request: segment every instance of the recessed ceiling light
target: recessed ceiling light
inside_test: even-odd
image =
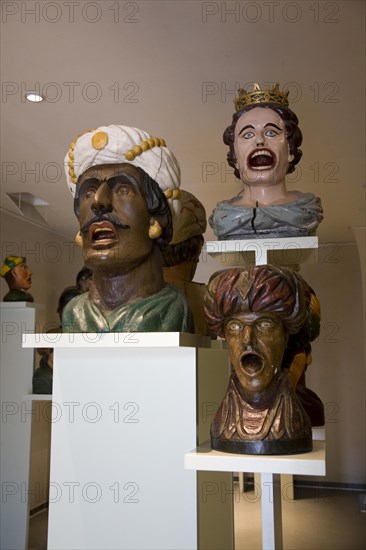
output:
[[[34,102],[40,102],[44,100],[44,99],[42,96],[35,92],[28,92],[25,94],[25,98],[29,101]]]

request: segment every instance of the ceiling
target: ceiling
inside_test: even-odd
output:
[[[63,172],[63,160],[72,140],[85,130],[108,124],[136,126],[164,139],[181,163],[182,188],[196,194],[210,214],[218,201],[236,195],[241,187],[226,164],[226,147],[222,141],[222,132],[231,121],[235,90],[255,81],[261,83],[278,82],[290,90],[290,105],[298,116],[303,134],[303,157],[298,171],[288,179],[288,188],[312,192],[322,199],[325,217],[318,230],[320,242],[350,242],[354,238],[350,226],[365,224],[365,3],[358,1],[237,2],[165,1],[127,1],[109,0],[68,2],[61,1],[2,2],[1,57],[2,96],[1,101],[1,212],[20,213],[6,193],[29,192],[50,204],[38,210],[46,213],[49,229],[72,240],[78,227]],[[47,97],[45,102],[34,104],[24,101],[24,91],[35,89]],[[215,238],[210,227],[205,235],[209,240]]]

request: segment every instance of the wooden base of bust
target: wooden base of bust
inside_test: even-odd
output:
[[[312,451],[312,437],[305,437],[297,439],[285,440],[262,440],[254,441],[232,440],[222,439],[211,436],[211,445],[212,449],[224,452],[240,454],[259,455],[271,455],[294,454]]]

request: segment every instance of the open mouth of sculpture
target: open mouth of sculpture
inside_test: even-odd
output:
[[[104,221],[93,223],[90,227],[88,233],[89,238],[92,243],[97,246],[107,246],[115,243],[118,239],[116,229],[114,225],[111,222]]]
[[[273,152],[268,149],[260,149],[255,151],[249,156],[248,160],[248,164],[251,169],[258,170],[265,170],[270,169],[274,167],[276,163],[276,157]]]
[[[247,352],[242,355],[240,360],[242,368],[247,375],[252,376],[256,375],[262,370],[263,364],[263,360],[259,354],[251,352]]]

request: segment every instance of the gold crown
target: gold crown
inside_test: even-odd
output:
[[[254,82],[253,92],[248,92],[242,88],[238,90],[239,97],[234,100],[235,107],[236,111],[239,111],[246,106],[256,104],[275,103],[280,105],[284,107],[288,107],[289,103],[288,99],[289,91],[285,91],[281,92],[279,89],[279,83],[276,83],[271,89],[267,89],[261,90],[260,85]]]

